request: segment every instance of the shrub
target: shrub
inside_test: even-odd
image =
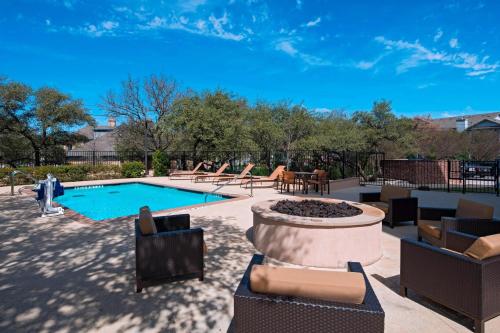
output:
[[[168,157],[166,153],[160,150],[156,150],[153,154],[152,159],[152,163],[154,171],[154,176],[164,176],[168,175],[168,166],[169,162]]]
[[[145,171],[144,163],[136,161],[134,162],[126,162],[122,164],[121,172],[123,177],[130,178],[135,178],[142,177]]]
[[[268,166],[255,166],[251,171],[253,176],[268,176],[270,173],[268,168],[266,167]]]
[[[120,178],[121,176],[121,168],[117,165],[94,165],[81,164],[77,165],[44,166],[34,167],[21,167],[16,169],[32,175],[35,179],[45,179],[47,174],[50,173],[63,182],[73,181],[96,180]],[[11,168],[0,168],[0,185],[10,185],[8,175],[15,169]],[[34,182],[22,174],[18,174],[15,178],[16,185],[32,184]]]

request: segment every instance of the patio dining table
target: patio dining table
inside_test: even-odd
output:
[[[297,171],[299,172],[295,172],[296,178],[300,180],[301,180],[302,186],[302,192],[306,194],[308,194],[308,188],[307,181],[313,178],[313,177],[317,177],[317,173],[311,172]]]

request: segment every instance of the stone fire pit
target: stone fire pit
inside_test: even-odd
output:
[[[265,255],[284,262],[300,265],[328,268],[345,268],[348,261],[357,261],[364,265],[369,265],[379,260],[382,255],[381,241],[382,221],[385,216],[383,211],[368,205],[352,202],[333,199],[313,199],[325,203],[347,204],[361,210],[361,214],[347,217],[311,217],[292,215],[280,213],[272,209],[281,200],[271,200],[257,203],[252,206],[253,218],[253,241],[256,248]],[[293,199],[299,205],[304,199]],[[284,205],[290,207],[290,201]]]

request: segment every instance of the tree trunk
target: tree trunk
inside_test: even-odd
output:
[[[35,162],[34,161],[36,167],[37,166],[41,166],[41,156],[40,149],[37,147],[32,147],[34,148]]]

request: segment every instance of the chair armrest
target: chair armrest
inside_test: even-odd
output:
[[[179,214],[177,215],[161,216],[157,217],[153,217],[157,230],[159,233],[167,231],[171,231],[180,230],[190,229],[190,214]]]
[[[495,222],[490,219],[485,219],[463,218],[457,218],[457,230],[461,232],[473,235],[478,236],[478,237],[491,235],[500,233],[500,222]]]
[[[443,217],[454,217],[456,212],[456,209],[441,208],[425,207],[420,207],[419,210],[420,215],[420,219],[425,220],[434,220],[439,221]]]
[[[389,200],[389,204],[388,219],[394,223],[395,222],[412,221],[416,222],[418,218],[418,198],[410,197],[412,198],[394,198]]]
[[[359,194],[359,202],[376,202],[380,201],[380,192],[363,192]]]
[[[463,253],[466,249],[470,247],[478,237],[473,235],[460,232],[456,230],[451,230],[446,232],[446,240],[443,246],[448,249],[458,252]]]

